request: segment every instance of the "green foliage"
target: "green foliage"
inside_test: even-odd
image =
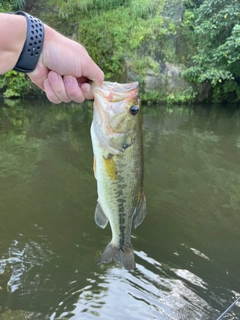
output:
[[[159,2],[158,0],[130,0],[129,7],[130,5],[131,10],[133,10],[137,16],[143,17],[143,18],[148,16],[149,14],[153,14]]]
[[[185,104],[191,102],[193,102],[196,96],[196,93],[191,86],[188,89],[182,92],[175,93],[171,93],[167,95],[167,99],[166,100],[167,104]]]
[[[146,101],[150,102],[152,101],[159,102],[163,102],[167,99],[165,99],[166,94],[165,90],[153,90],[155,91],[147,92],[143,93],[141,96],[142,101]]]
[[[183,92],[168,93],[164,90],[156,90],[151,92],[147,92],[142,95],[141,96],[142,100],[145,101],[151,101],[167,103],[167,105],[179,104],[179,105],[188,103],[193,102],[196,96],[196,93],[191,86],[186,90],[182,91]]]
[[[12,3],[13,8],[14,10],[18,10],[23,9],[23,8],[25,5],[25,0],[13,0]]]
[[[182,74],[188,80],[197,83],[207,82],[211,84],[214,101],[220,101],[228,98],[228,94],[235,92],[235,100],[239,100],[239,95],[237,83],[240,78],[240,25],[240,3],[236,0],[205,0],[201,6],[195,11],[197,15],[195,23],[194,33],[197,38],[198,48],[197,54],[193,58],[193,65]]]
[[[31,88],[31,82],[27,77],[25,74],[16,72],[17,71],[10,71],[4,75],[0,81],[0,89],[4,89],[4,93],[3,94],[5,98],[16,98],[20,97],[25,94],[29,93],[29,92]]]
[[[0,12],[7,12],[12,10],[12,5],[11,1],[5,0],[1,0],[0,3]]]
[[[180,48],[182,48],[181,57],[181,63],[186,64],[184,65],[189,65],[189,61],[191,61],[192,57],[192,56],[196,54],[197,40],[197,38],[194,32],[193,33],[195,26],[195,8],[185,9],[183,13],[183,17],[179,30],[178,38],[179,37]]]
[[[184,13],[183,20],[181,24],[181,33],[186,37],[191,40],[196,38],[193,33],[195,22],[195,15],[193,10],[185,10]]]
[[[240,25],[236,24],[232,29],[232,33],[231,34],[222,45],[219,45],[216,49],[213,55],[213,60],[216,64],[218,62],[224,65],[226,64],[231,68],[233,73],[234,72],[240,74],[239,66],[238,63],[240,56],[239,50],[240,46]]]
[[[205,0],[183,0],[183,2],[186,8],[189,9],[193,9],[200,6],[203,2]]]
[[[0,12],[10,12],[16,10],[23,9],[23,8],[25,4],[25,0],[1,0],[0,3]]]
[[[152,17],[144,18],[133,10],[131,6],[124,5],[120,8],[103,11],[92,11],[87,14],[85,13],[80,17],[81,21],[79,25],[79,33],[81,38],[78,40],[84,44],[93,60],[104,70],[106,80],[120,81],[124,73],[124,61],[129,59],[131,64],[132,70],[138,70],[139,74],[145,74],[148,67],[154,64],[152,59],[146,59],[146,55],[153,55],[156,48],[150,45],[147,48],[148,53],[141,54],[138,51],[143,43],[151,43],[150,40],[163,41],[166,33],[166,29],[163,25],[163,18],[159,15]],[[89,25],[95,26],[91,29]]]
[[[114,9],[121,7],[128,7],[138,16],[145,17],[149,14],[154,14],[156,8],[159,4],[159,0],[69,0],[61,2],[60,11],[60,16],[63,18],[68,18],[76,12],[76,9],[86,13],[92,11],[106,11]],[[166,1],[162,1],[163,3]],[[17,0],[20,1],[22,0]]]
[[[148,56],[144,56],[141,58],[140,58],[137,56],[135,56],[133,60],[127,64],[131,67],[131,70],[137,74],[143,75],[146,74],[148,68],[155,72],[156,75],[159,71],[159,64],[150,57]]]
[[[123,5],[129,1],[127,0],[70,0],[64,1],[65,0],[61,1],[60,12],[60,17],[69,19],[68,18],[76,12],[76,10],[79,10],[83,12],[89,12],[93,10],[103,10],[105,11],[113,9]]]

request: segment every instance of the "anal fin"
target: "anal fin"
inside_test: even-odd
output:
[[[104,229],[107,225],[108,223],[108,219],[103,211],[101,206],[98,201],[95,211],[95,215],[94,216],[96,224],[100,227]]]
[[[135,229],[142,223],[146,215],[146,198],[144,194],[143,195],[142,193],[140,202],[136,212],[133,218],[133,224]]]

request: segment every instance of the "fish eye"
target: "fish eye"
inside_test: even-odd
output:
[[[136,105],[134,105],[130,107],[130,113],[133,115],[137,115],[139,110],[139,107]]]

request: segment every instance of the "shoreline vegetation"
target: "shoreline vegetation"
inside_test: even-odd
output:
[[[140,85],[141,99],[150,103],[156,101],[163,103],[178,104],[192,102],[223,103],[228,102],[235,103],[240,100],[240,2],[236,0],[92,0],[70,0],[66,1],[56,0],[40,0],[36,3],[32,0],[2,0],[0,7],[1,12],[15,11],[20,9],[30,12],[65,35],[83,44],[93,59],[103,70],[107,81],[128,82],[137,80]],[[10,99],[43,94],[29,80],[27,76],[10,70],[6,75],[0,76],[0,96]]]

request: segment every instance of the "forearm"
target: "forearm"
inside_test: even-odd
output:
[[[0,13],[0,28],[1,32],[0,43],[0,74],[3,74],[13,69],[17,62],[23,48],[26,39],[27,27],[27,22],[25,17],[20,15],[16,15]]]

